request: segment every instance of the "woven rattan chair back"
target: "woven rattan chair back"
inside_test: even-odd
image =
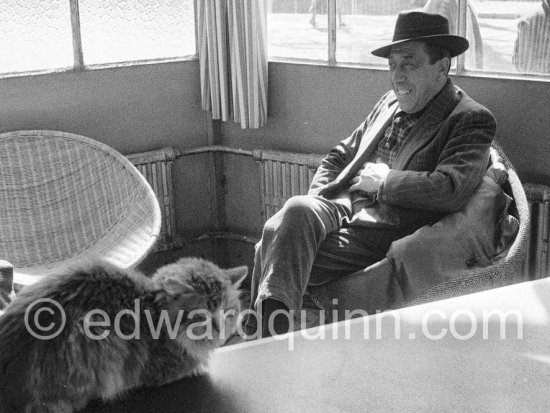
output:
[[[509,186],[506,191],[513,197],[513,203],[510,211],[519,220],[519,229],[515,239],[506,256],[491,266],[474,269],[462,275],[441,283],[431,288],[408,304],[417,304],[474,293],[511,284],[521,280],[523,264],[526,252],[530,229],[530,221],[529,208],[524,188],[517,174],[513,165],[502,149],[497,143],[493,143],[493,147],[498,151],[509,174]]]
[[[0,134],[0,259],[8,260],[15,268],[14,283],[25,285],[51,273],[60,266],[91,258],[99,258],[124,268],[135,266],[143,259],[154,244],[160,231],[161,219],[157,198],[143,176],[124,156],[108,146],[89,138],[73,134],[54,131],[33,130],[11,132]]]
[[[513,198],[509,212],[516,217],[519,223],[518,232],[505,257],[486,267],[482,267],[466,270],[462,273],[437,284],[415,296],[405,301],[404,306],[416,305],[478,292],[511,284],[520,280],[522,275],[524,259],[528,242],[530,227],[529,209],[525,192],[521,182],[511,162],[497,143],[493,143],[493,147],[497,150],[508,172],[508,182],[504,190]],[[345,281],[336,281],[326,285],[330,287],[311,289],[312,293],[310,297],[314,307],[326,309],[326,320],[332,318],[333,304],[333,298],[356,294]],[[347,310],[355,310],[353,307]]]

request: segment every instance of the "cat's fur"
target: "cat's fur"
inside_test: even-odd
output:
[[[187,376],[204,372],[210,352],[234,332],[240,310],[238,288],[247,271],[246,266],[224,271],[208,261],[192,258],[185,258],[175,263],[162,267],[150,278],[131,270],[122,270],[103,263],[86,265],[65,271],[22,290],[0,318],[0,412],[70,412],[84,408],[90,400],[100,398],[106,400],[116,398],[131,389],[143,386],[157,386]],[[35,315],[43,327],[60,325],[62,319],[55,307],[36,313],[40,305],[31,306],[37,299],[52,299],[61,305],[66,316],[66,323],[59,336],[47,340],[39,339],[30,334],[25,323],[32,325]],[[161,321],[163,312],[169,316],[170,326],[177,327],[178,313],[181,318],[177,336]],[[90,319],[86,329],[84,319],[92,309],[97,313]],[[92,339],[100,337],[108,332],[107,337],[100,339]],[[117,313],[120,328],[116,329]],[[160,324],[163,330],[156,330]],[[97,310],[105,312],[101,316]]]

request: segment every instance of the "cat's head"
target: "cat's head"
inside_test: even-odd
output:
[[[182,317],[178,337],[187,348],[197,346],[203,349],[206,342],[214,347],[223,344],[236,330],[241,308],[239,297],[239,286],[247,276],[248,270],[246,266],[242,266],[230,269],[222,269],[210,262],[199,258],[183,258],[175,263],[167,265],[159,269],[153,276],[153,281],[157,288],[163,289],[173,298],[170,310],[172,319]]]

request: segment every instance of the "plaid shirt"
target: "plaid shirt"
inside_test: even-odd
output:
[[[375,162],[380,163],[384,163],[388,165],[390,169],[394,167],[394,162],[401,147],[418,118],[417,114],[408,114],[402,111],[398,110],[394,117],[392,122],[386,129],[384,137],[380,140],[375,155]]]
[[[399,109],[394,116],[392,122],[386,129],[383,137],[380,141],[377,148],[373,153],[369,159],[370,162],[383,163],[387,164],[391,170],[394,166],[394,162],[401,147],[418,119],[419,114],[407,114]],[[376,201],[376,194],[369,194],[359,191],[351,192],[352,211],[354,215],[359,213],[370,216],[373,221],[382,226],[393,226],[395,224],[386,220],[385,217],[379,214],[379,205]]]

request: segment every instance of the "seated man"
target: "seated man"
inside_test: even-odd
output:
[[[383,96],[363,123],[324,158],[312,181],[308,195],[290,198],[280,211],[265,223],[261,241],[257,244],[252,281],[252,304],[262,317],[249,317],[247,324],[248,335],[260,329],[263,336],[285,333],[289,327],[288,310],[299,310],[302,305],[302,297],[308,285],[320,285],[367,267],[383,259],[392,243],[426,225],[435,223],[448,214],[460,210],[467,202],[482,180],[489,162],[489,151],[496,129],[495,120],[490,111],[453,85],[448,75],[451,59],[467,50],[469,41],[459,36],[450,35],[448,21],[440,15],[414,11],[398,15],[392,43],[372,51],[374,55],[388,59],[392,89]]]

